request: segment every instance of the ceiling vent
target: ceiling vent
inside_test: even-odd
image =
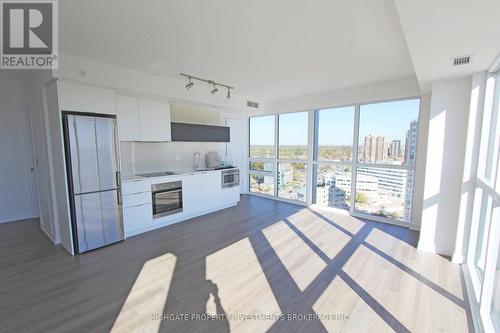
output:
[[[247,101],[247,107],[254,108],[258,108],[259,106],[260,105],[256,102],[251,101]]]
[[[472,55],[465,55],[467,56],[462,56],[451,58],[451,65],[454,66],[466,65],[470,63],[472,59]]]

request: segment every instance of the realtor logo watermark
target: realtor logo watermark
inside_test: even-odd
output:
[[[5,69],[54,69],[58,68],[58,23],[57,0],[33,0],[29,1],[19,0],[0,0],[1,35],[0,52],[0,68]]]

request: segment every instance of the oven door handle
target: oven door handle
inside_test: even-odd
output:
[[[175,190],[167,190],[153,191],[152,194],[154,195],[166,193],[177,193],[182,192],[182,189],[177,189]]]

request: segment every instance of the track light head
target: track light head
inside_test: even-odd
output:
[[[188,90],[194,86],[194,83],[191,82],[191,79],[190,82],[185,86],[187,90]]]
[[[227,99],[231,99],[231,92],[229,87],[227,91],[227,96],[226,97]]]
[[[210,93],[213,95],[217,93],[218,92],[218,88],[216,86],[214,82],[213,87],[214,87],[213,90],[212,89]]]

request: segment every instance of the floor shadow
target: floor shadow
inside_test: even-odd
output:
[[[177,315],[200,316],[201,320],[176,319],[172,320],[162,320],[159,332],[230,332],[230,326],[227,317],[231,315],[226,313],[219,295],[218,286],[212,281],[207,279],[206,258],[211,255],[245,238],[252,239],[256,233],[260,233],[263,228],[267,227],[300,210],[300,206],[279,203],[270,200],[249,196],[243,196],[239,206],[203,216],[205,227],[202,231],[192,235],[184,232],[189,223],[199,224],[199,218],[173,226],[171,232],[185,235],[177,252],[177,266],[173,276],[169,294],[163,311],[164,317],[168,318]],[[207,309],[210,305],[220,319],[211,319],[207,317]],[[177,248],[177,243],[171,245]]]

